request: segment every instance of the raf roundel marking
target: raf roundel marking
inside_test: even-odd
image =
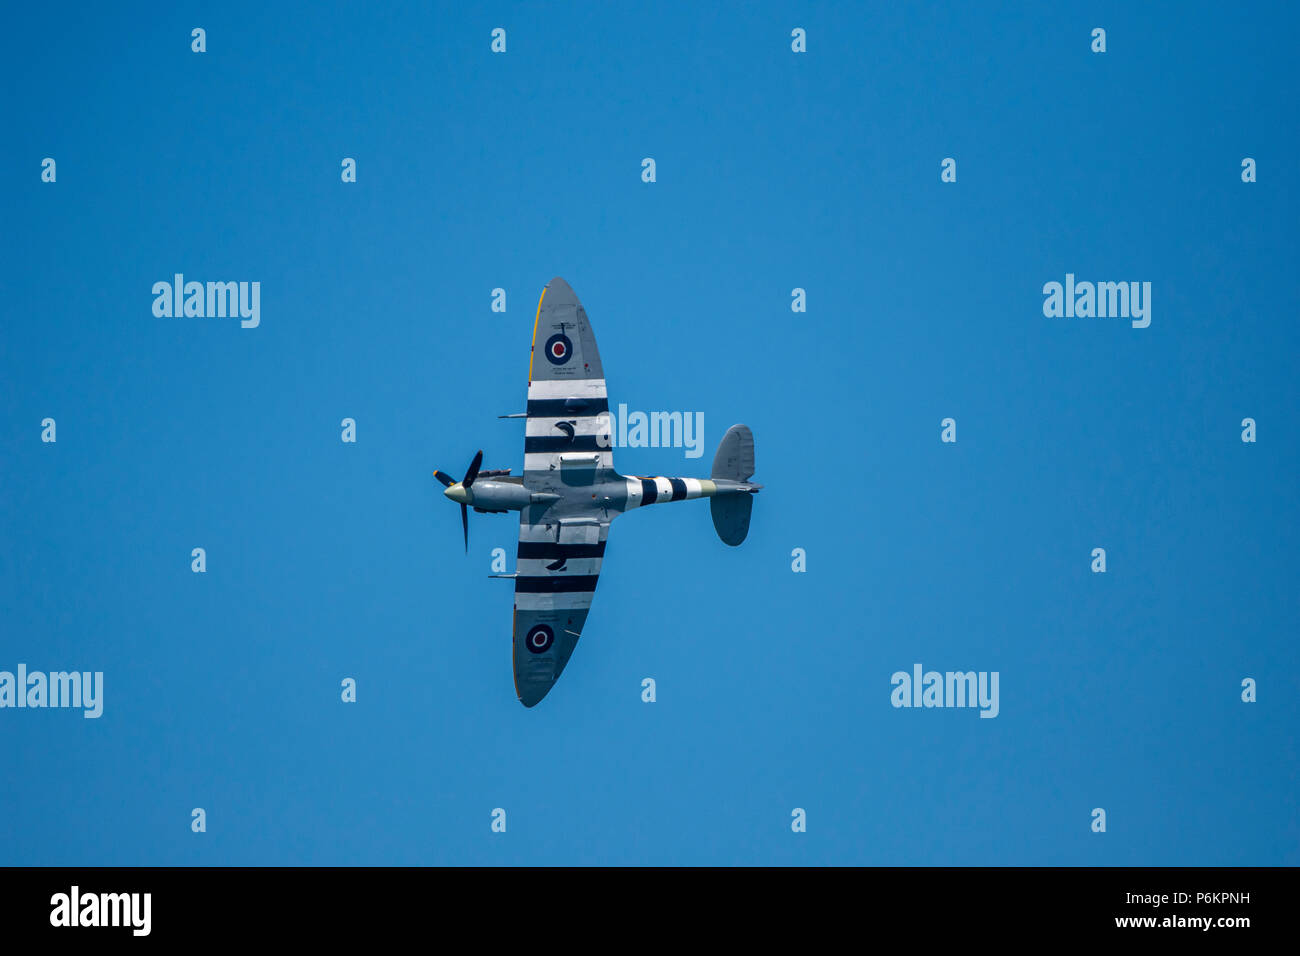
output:
[[[571,340],[564,333],[557,333],[549,338],[545,346],[545,353],[548,360],[555,365],[562,365],[567,363],[572,355],[573,349]]]
[[[536,654],[544,653],[553,645],[554,637],[552,629],[546,625],[540,623],[528,633],[525,642],[529,650]]]

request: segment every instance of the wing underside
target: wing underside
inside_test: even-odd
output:
[[[556,277],[543,290],[536,317],[530,362],[525,443],[525,473],[530,487],[546,491],[545,486],[564,476],[569,484],[584,477],[580,472],[613,468],[606,385],[594,334],[582,305],[565,280]],[[558,474],[563,466],[566,475]]]
[[[595,518],[557,519],[552,522],[531,523],[529,514],[537,505],[522,511],[516,566],[513,659],[516,692],[521,702],[530,707],[544,698],[566,667],[585,625],[600,572],[610,522]]]
[[[532,505],[521,511],[515,585],[513,659],[516,691],[522,703],[531,708],[547,694],[566,666],[586,622],[599,575],[609,528],[609,515],[592,504],[586,490],[613,475],[606,387],[599,352],[585,311],[565,279],[554,278],[543,291],[536,316],[530,364],[525,437],[524,480],[529,490],[557,495],[557,502]]]

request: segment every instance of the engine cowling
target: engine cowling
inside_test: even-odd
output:
[[[477,510],[488,512],[518,511],[532,503],[532,495],[523,485],[519,484],[480,479],[474,482],[470,489],[470,504]]]

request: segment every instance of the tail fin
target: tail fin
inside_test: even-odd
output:
[[[732,426],[722,438],[713,461],[711,476],[715,481],[744,483],[753,475],[755,468],[754,442],[752,433],[746,425],[738,424]],[[715,529],[723,542],[731,546],[739,546],[748,535],[753,501],[751,489],[728,489],[720,486],[717,493],[710,500],[711,514]]]
[[[751,477],[755,470],[754,442],[751,430],[744,423],[732,426],[724,435],[718,447],[712,465],[711,478],[745,481]]]

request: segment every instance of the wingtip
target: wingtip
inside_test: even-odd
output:
[[[516,695],[518,700],[526,709],[531,709],[545,699],[556,684],[554,680],[546,683],[544,687],[540,687],[535,683],[525,681],[524,690],[528,691],[528,694],[521,693],[519,685],[519,675],[515,674]]]
[[[555,276],[547,285],[544,292],[552,303],[567,304],[570,299],[577,301],[576,294],[570,284],[563,277]]]
[[[548,687],[546,692],[537,697],[530,700],[521,695],[517,695],[519,702],[527,709],[532,709],[545,698],[550,688]]]

